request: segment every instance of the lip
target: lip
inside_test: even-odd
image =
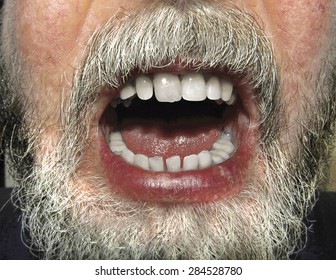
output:
[[[231,158],[220,164],[212,166],[206,169],[189,171],[171,172],[156,172],[145,170],[129,164],[120,157],[112,153],[107,142],[102,128],[99,129],[96,139],[99,145],[99,153],[104,175],[111,190],[134,200],[148,201],[162,203],[202,203],[220,200],[226,197],[240,192],[244,187],[248,178],[249,171],[254,158],[254,154],[258,130],[256,125],[257,113],[256,105],[254,100],[255,94],[253,90],[247,86],[239,83],[238,78],[232,78],[238,90],[242,106],[247,115],[237,113],[237,118],[240,128],[237,132],[239,134],[239,144],[234,154]],[[114,92],[109,94],[105,93],[105,103],[109,101],[119,93]],[[169,68],[169,72],[176,72],[176,66],[173,70]]]

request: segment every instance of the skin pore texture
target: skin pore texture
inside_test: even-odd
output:
[[[324,182],[335,116],[334,100],[335,86],[335,1],[330,0],[188,1],[113,1],[61,0],[57,1],[14,0],[5,2],[2,14],[1,53],[3,113],[5,146],[9,151],[19,186],[12,199],[22,209],[25,241],[39,257],[62,259],[285,259],[305,244],[299,242],[307,230],[302,222],[313,206],[316,188]],[[140,171],[111,153],[106,138],[105,124],[110,124],[107,108],[118,96],[125,83],[143,74],[167,73],[182,74],[197,72],[229,77],[233,82],[239,100],[231,109],[226,125],[231,128],[236,150],[228,161],[204,170],[172,173]]]

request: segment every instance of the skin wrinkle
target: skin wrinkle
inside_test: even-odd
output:
[[[268,83],[279,75],[271,74],[272,70],[281,71],[282,91],[280,97],[293,98],[293,93],[284,91],[285,81],[290,80],[301,72],[285,73],[293,69],[282,67],[290,56],[284,52],[280,60],[278,45],[274,44],[272,49],[265,38],[269,38],[274,43],[274,35],[255,32],[259,39],[251,39],[254,43],[249,44],[246,34],[252,35],[256,24],[254,20],[240,36],[232,35],[242,56],[232,63],[238,70],[249,65],[259,65],[256,69],[247,71],[254,73],[264,92],[258,96],[262,117],[262,137],[255,162],[243,191],[236,196],[204,205],[170,205],[166,206],[132,201],[108,190],[105,179],[93,164],[98,161],[94,156],[86,159],[82,155],[95,146],[95,140],[89,137],[97,132],[97,113],[104,103],[94,91],[106,82],[114,84],[119,73],[127,74],[137,61],[146,69],[141,59],[156,49],[150,40],[133,40],[135,30],[139,30],[139,38],[145,38],[151,31],[154,38],[164,41],[159,26],[172,31],[169,47],[162,43],[157,49],[161,60],[167,53],[174,54],[183,49],[189,58],[198,53],[187,46],[193,35],[187,30],[177,30],[171,27],[181,21],[182,16],[174,16],[176,11],[170,6],[172,12],[162,12],[156,3],[142,11],[136,10],[145,2],[136,0],[133,11],[124,18],[116,16],[114,20],[120,20],[101,30],[89,44],[92,48],[83,67],[78,67],[74,88],[70,91],[68,85],[49,86],[49,80],[36,92],[43,107],[45,89],[56,95],[60,92],[69,98],[62,107],[65,123],[59,123],[57,128],[50,126],[50,131],[41,135],[31,127],[24,127],[22,133],[18,135],[27,141],[26,146],[14,146],[12,150],[14,159],[27,153],[38,161],[28,160],[27,169],[21,164],[17,168],[22,174],[15,198],[24,211],[23,224],[30,231],[32,240],[26,240],[29,244],[42,251],[37,253],[44,258],[99,258],[103,259],[120,258],[218,259],[223,258],[287,258],[297,245],[302,232],[306,230],[301,221],[311,208],[315,189],[323,175],[319,172],[328,152],[326,148],[330,135],[328,130],[335,117],[335,109],[327,106],[334,103],[331,78],[335,56],[325,57],[325,50],[319,50],[327,62],[324,73],[306,71],[313,81],[318,77],[319,84],[309,84],[309,92],[301,81],[294,83],[300,96],[307,97],[306,92],[319,94],[319,99],[311,95],[312,100],[306,103],[308,112],[313,109],[314,101],[322,109],[317,118],[306,119],[306,115],[297,110],[297,124],[280,121],[291,113],[283,99],[283,104],[277,102],[277,82]],[[221,14],[222,10],[219,6],[206,6],[205,2],[193,1],[188,4],[185,0],[185,9],[198,7],[197,3],[206,8],[207,13],[193,13],[195,22],[199,21],[201,27],[195,27],[195,30],[201,30],[214,22],[204,17],[208,12],[211,19],[221,15],[217,22],[226,23],[229,17]],[[21,88],[20,79],[12,81],[27,74],[18,70],[13,77],[3,76],[7,83],[3,88]],[[220,42],[209,37],[217,38],[220,33],[210,26],[196,42]],[[288,136],[289,149],[284,149],[278,135],[286,136],[291,125],[293,133],[296,127],[301,127],[294,136]],[[239,10],[233,8],[233,14],[238,14],[228,25],[235,25],[251,18],[245,14],[238,16]],[[212,53],[222,53],[214,43],[212,52],[199,55],[217,63]],[[21,65],[22,59],[12,60],[3,53],[7,65]],[[252,58],[261,57],[270,55],[263,63],[254,63]],[[237,49],[229,44],[226,51],[234,57]],[[8,107],[8,113],[20,120],[22,116]],[[93,30],[86,26],[83,30],[82,39]],[[21,104],[26,96],[12,93]],[[83,61],[81,49],[75,59],[79,63]],[[28,115],[37,111],[33,106],[27,106]],[[149,55],[148,65],[154,64],[155,55]],[[275,55],[280,67],[271,66]],[[37,115],[36,120],[41,120],[44,127],[44,115]],[[38,152],[38,143],[43,144],[43,152]],[[140,17],[147,14],[151,20],[145,21]],[[254,42],[259,42],[261,47],[258,52]],[[178,34],[187,34],[184,41]],[[281,0],[281,5],[291,2]],[[30,91],[22,90],[21,92],[27,95]],[[82,46],[78,38],[78,50]],[[113,47],[112,42],[121,42]],[[273,77],[268,79],[265,73]],[[7,95],[6,102],[11,103]],[[24,132],[30,132],[29,138]],[[296,152],[294,157],[290,149]],[[76,54],[76,47],[71,50]],[[128,49],[127,53],[119,50]],[[309,127],[304,128],[304,121]],[[246,6],[245,11],[251,10]]]

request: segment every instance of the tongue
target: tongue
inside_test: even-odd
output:
[[[163,158],[167,158],[178,155],[184,157],[193,154],[197,154],[204,150],[210,150],[213,144],[218,138],[222,130],[222,127],[219,120],[215,118],[201,118],[193,117],[195,118],[181,119],[169,122],[157,119],[130,119],[124,120],[121,124],[121,133],[125,142],[127,147],[136,154],[143,154],[150,157],[157,156],[162,156]]]

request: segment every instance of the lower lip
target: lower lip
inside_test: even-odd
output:
[[[155,172],[144,170],[129,164],[120,157],[112,153],[101,131],[99,136],[100,152],[102,161],[105,172],[112,190],[135,200],[148,201],[164,203],[199,203],[220,200],[230,195],[240,192],[246,181],[247,174],[253,157],[254,146],[256,135],[255,130],[247,129],[235,154],[229,159],[221,164],[203,170],[183,171],[174,173],[164,172]]]

